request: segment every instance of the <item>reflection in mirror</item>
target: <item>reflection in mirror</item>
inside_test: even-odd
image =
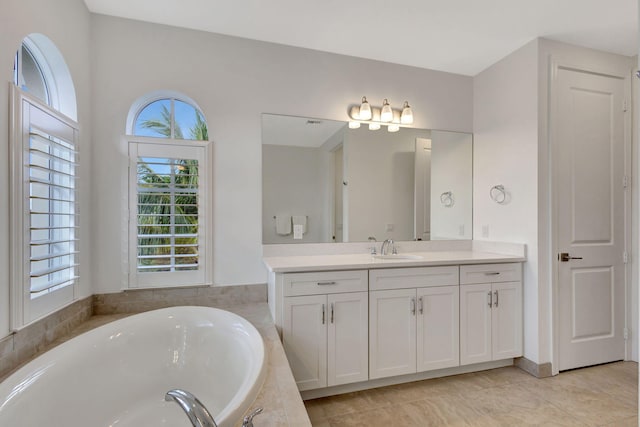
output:
[[[366,127],[350,130],[345,122],[297,117],[262,114],[263,160],[263,243],[305,243],[362,242],[373,236],[379,241],[389,238],[397,240],[470,239],[472,235],[472,134],[408,128],[401,128],[399,132],[371,131]]]

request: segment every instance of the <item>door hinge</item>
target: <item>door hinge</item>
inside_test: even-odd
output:
[[[623,336],[624,340],[628,340],[628,328],[625,327],[623,330]]]
[[[623,112],[627,112],[629,109],[629,99],[627,98],[625,98],[623,102]]]
[[[623,254],[623,260],[624,264],[627,264],[628,262],[628,252],[625,251]]]
[[[623,188],[627,189],[629,182],[628,175],[624,175],[623,178]]]

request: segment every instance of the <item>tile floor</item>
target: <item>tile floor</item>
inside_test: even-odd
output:
[[[530,425],[551,426],[593,426],[638,427],[638,364],[633,362],[619,362],[565,372],[555,377],[538,379],[514,367],[503,368],[480,372],[386,387],[307,401],[305,405],[313,425],[318,427],[355,426],[512,426]]]

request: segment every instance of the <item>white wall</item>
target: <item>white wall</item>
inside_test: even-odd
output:
[[[118,186],[113,178],[124,177],[125,153],[122,143],[126,116],[130,105],[138,97],[148,92],[165,88],[185,93],[198,103],[207,119],[214,146],[214,284],[236,284],[266,282],[267,275],[261,260],[261,116],[262,112],[342,120],[348,120],[348,105],[358,102],[364,94],[373,102],[388,97],[395,105],[409,99],[414,110],[415,126],[470,132],[472,127],[472,79],[468,77],[272,44],[103,16],[92,15],[93,118],[95,147],[94,154],[94,192],[95,220],[100,226],[96,231],[93,250],[97,262],[94,275],[96,292],[111,292],[121,290],[123,277],[121,262],[126,245],[122,236],[126,197],[123,182]]]
[[[474,77],[474,225],[473,238],[479,240],[493,240],[527,244],[527,261],[524,265],[524,357],[538,363],[550,362],[549,354],[541,355],[539,333],[538,242],[537,178],[538,174],[538,41],[533,41]],[[508,203],[498,204],[489,197],[491,186],[503,184],[508,194]],[[483,234],[483,229],[489,232]]]
[[[0,153],[0,172],[0,236],[4,236],[0,241],[0,338],[8,333],[9,269],[10,243],[6,237],[9,233],[9,181],[8,154],[9,82],[13,82],[13,65],[15,54],[25,36],[34,33],[41,33],[53,41],[64,57],[74,82],[78,107],[78,120],[81,128],[80,135],[80,190],[84,195],[89,193],[91,183],[90,168],[91,155],[90,100],[90,66],[89,62],[90,36],[89,26],[90,16],[83,0],[3,0],[0,4],[0,26],[2,34],[0,38],[0,100]],[[80,298],[91,294],[91,268],[92,258],[89,250],[91,209],[87,197],[80,200],[81,218],[81,236],[80,247],[83,254],[81,261]]]
[[[289,243],[332,242],[330,228],[330,213],[327,207],[333,203],[333,154],[320,148],[314,148],[273,145],[262,145],[263,165],[263,193],[269,197],[263,197],[262,216],[263,243],[268,244]],[[294,240],[293,233],[283,236],[277,234],[274,216],[283,214],[288,215],[307,215],[307,232],[303,234],[302,239]]]

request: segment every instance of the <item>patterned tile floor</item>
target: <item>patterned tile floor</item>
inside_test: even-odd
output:
[[[638,427],[638,364],[633,362],[618,362],[565,372],[552,378],[538,379],[514,367],[510,367],[386,387],[307,401],[305,405],[313,425],[318,427],[363,426],[514,426],[530,425],[551,426],[593,426]]]

